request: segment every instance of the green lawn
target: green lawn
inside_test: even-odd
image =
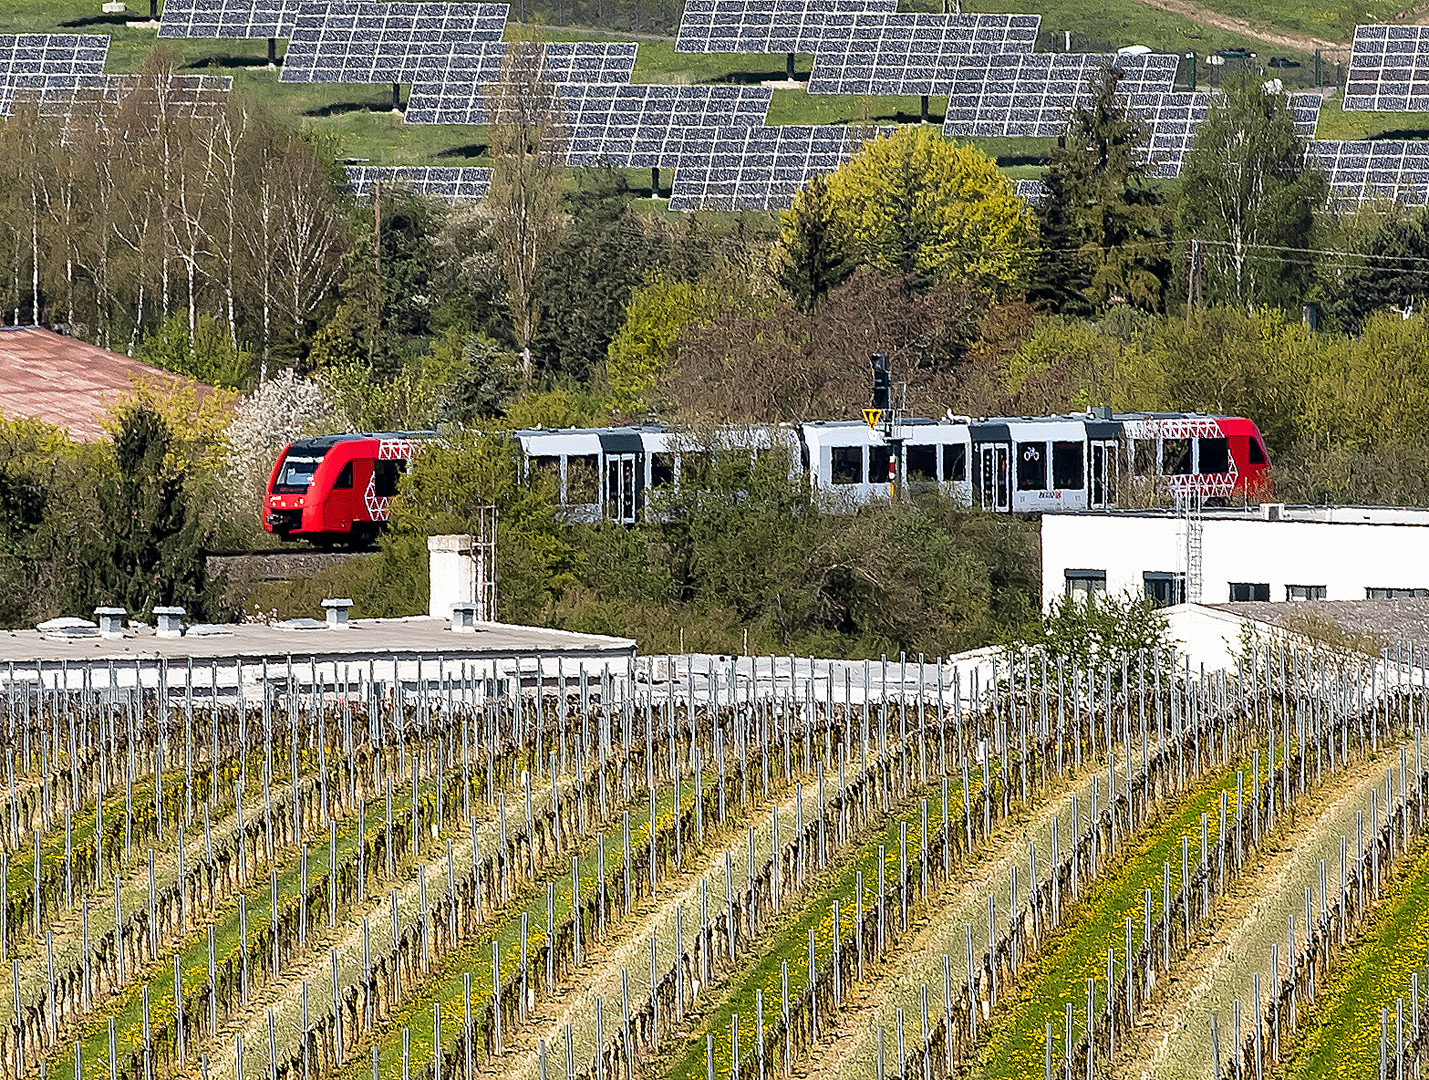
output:
[[[1117,949],[1119,974],[1125,970],[1125,918],[1132,917],[1135,940],[1139,945],[1144,925],[1144,889],[1153,889],[1153,916],[1161,915],[1163,864],[1171,861],[1173,889],[1180,888],[1180,848],[1182,836],[1190,836],[1192,864],[1199,860],[1201,814],[1206,812],[1214,823],[1221,790],[1234,782],[1234,766],[1207,775],[1194,790],[1175,799],[1158,825],[1147,830],[1131,848],[1120,851],[1124,861],[1118,871],[1097,881],[1063,916],[1063,922],[1047,948],[1024,977],[1007,1008],[994,1016],[975,1074],[993,1080],[1008,1080],[1042,1074],[1045,1042],[1044,1025],[1051,1020],[1054,1033],[1053,1061],[1061,1061],[1065,1003],[1073,1003],[1077,1038],[1085,1028],[1086,980],[1096,979],[1098,1010],[1105,999],[1106,950],[1110,947]],[[1214,844],[1217,835],[1213,826],[1208,839]]]
[[[1429,942],[1429,849],[1424,849],[1408,867],[1408,873],[1395,879],[1363,936],[1334,972],[1327,990],[1311,1010],[1309,1027],[1286,1075],[1297,1080],[1326,1077],[1369,1077],[1377,1075],[1380,1008],[1388,1007],[1390,1040],[1395,1036],[1394,998],[1404,995],[1407,1027],[1412,972],[1422,971]]]

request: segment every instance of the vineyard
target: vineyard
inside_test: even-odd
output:
[[[436,658],[400,680],[318,659],[255,665],[226,687],[180,667],[10,668],[2,693],[5,772],[0,800],[0,952],[13,982],[0,1048],[5,1076],[79,1080],[474,1080],[479,1074],[529,1080],[733,1080],[993,1077],[1418,1075],[1428,1033],[1424,907],[1428,886],[1425,658],[1416,646],[1356,658],[1278,644],[1252,648],[1233,672],[1204,673],[1171,653],[1107,657],[1090,667],[1025,649],[961,670],[944,663],[685,657],[640,660],[631,674],[539,663],[495,679]]]

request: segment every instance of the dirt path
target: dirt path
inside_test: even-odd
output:
[[[1128,1054],[1116,1065],[1115,1076],[1144,1080],[1191,1080],[1209,1075],[1209,1016],[1214,1011],[1227,1018],[1234,998],[1248,1000],[1253,972],[1268,973],[1270,942],[1279,942],[1283,954],[1286,950],[1287,915],[1295,915],[1296,938],[1303,942],[1304,889],[1308,884],[1315,889],[1314,900],[1318,914],[1319,859],[1327,860],[1331,884],[1338,873],[1338,843],[1341,835],[1354,835],[1356,810],[1368,811],[1369,789],[1383,784],[1385,763],[1397,756],[1393,752],[1329,776],[1320,791],[1309,796],[1311,803],[1278,838],[1277,846],[1265,853],[1251,872],[1233,882],[1212,923],[1159,983],[1151,1006],[1138,1018]]]
[[[1282,48],[1303,53],[1312,53],[1319,48],[1331,59],[1348,54],[1350,46],[1304,34],[1277,29],[1266,24],[1219,13],[1189,0],[1139,0],[1144,4],[1179,16],[1200,24],[1209,26]]]
[[[1026,899],[1029,840],[1036,845],[1039,874],[1045,873],[1051,850],[1051,821],[1059,820],[1060,843],[1065,851],[1072,833],[1070,796],[1079,796],[1079,816],[1086,819],[1093,777],[1089,771],[1077,779],[1057,784],[1034,811],[1019,813],[996,833],[992,848],[983,848],[975,862],[963,868],[958,880],[936,908],[922,916],[922,925],[911,941],[891,953],[881,972],[851,991],[835,1035],[815,1047],[805,1066],[805,1075],[821,1080],[863,1080],[874,1075],[878,1027],[893,1031],[897,1012],[901,1007],[917,1041],[917,1019],[922,985],[928,985],[930,1011],[940,1012],[943,990],[942,957],[949,955],[955,988],[966,978],[965,926],[973,925],[975,949],[986,948],[986,906],[988,893],[995,895],[998,914],[1004,918],[1008,909],[1011,868],[1019,867],[1020,898]],[[1097,773],[1100,791],[1105,794],[1107,777],[1104,770]]]

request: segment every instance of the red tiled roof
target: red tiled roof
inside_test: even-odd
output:
[[[0,327],[0,414],[9,419],[34,418],[67,430],[73,439],[91,442],[104,436],[102,424],[109,409],[134,385],[131,376],[184,382],[180,377],[106,349],[38,327]]]

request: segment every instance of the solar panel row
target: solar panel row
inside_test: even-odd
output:
[[[270,38],[285,38],[290,37],[302,0],[165,0],[160,19],[159,38],[208,38],[250,40]]]
[[[1159,95],[1171,92],[1177,67],[1177,57],[1157,54],[1125,57],[1102,54],[1000,54],[984,59],[960,59],[944,70],[945,84],[935,90],[950,95],[943,128],[944,135],[966,137],[996,137],[1013,136],[1052,137],[1064,132],[1069,111],[1086,103],[1104,72],[1115,66],[1123,73],[1117,89],[1128,95]]]
[[[416,74],[461,43],[501,40],[510,7],[505,3],[448,3],[443,0],[425,0],[413,3],[384,3],[377,0],[304,0],[298,10],[280,76],[281,82],[412,83]]]
[[[676,41],[676,51],[691,53],[814,53],[822,41],[828,24],[839,17],[864,12],[895,12],[898,0],[685,0]]]
[[[859,128],[835,126],[786,125],[773,127],[721,128],[691,141],[681,154],[673,182],[669,204],[670,210],[723,209],[787,209],[800,189],[814,176],[827,174],[852,157],[866,141],[891,129]]]
[[[1032,51],[1041,17],[1036,15],[950,15],[874,12],[829,18],[815,55],[807,91],[820,94],[849,94],[932,95],[946,82],[946,73],[960,58]]]
[[[1407,207],[1423,207],[1429,204],[1429,141],[1384,140],[1362,141],[1323,140],[1311,142],[1307,150],[1307,161],[1325,174],[1332,196],[1345,202],[1354,203],[1383,199],[1397,202]]]
[[[346,172],[351,189],[360,198],[371,197],[377,184],[390,185],[418,194],[451,201],[477,201],[484,197],[489,189],[491,180],[491,169],[478,167],[374,166],[347,166]]]
[[[1359,25],[1355,29],[1342,106],[1347,111],[1429,111],[1429,27],[1413,25]]]
[[[108,35],[64,34],[0,34],[0,86],[34,85],[37,80],[67,81],[71,83],[84,78],[95,80],[102,74],[110,42]]]
[[[423,65],[415,75],[404,122],[416,124],[487,124],[487,101],[500,92],[508,46],[501,42],[460,44],[454,51]],[[552,84],[627,85],[633,70],[637,47],[635,43],[547,43],[541,47],[541,79]]]

